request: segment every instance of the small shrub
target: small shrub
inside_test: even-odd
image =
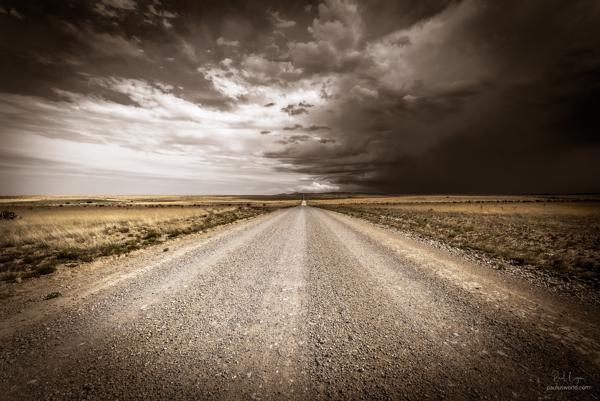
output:
[[[140,247],[137,242],[138,241],[132,240],[134,241],[128,241],[125,246],[125,252],[130,252],[139,249]]]
[[[79,256],[79,260],[83,262],[91,262],[93,261],[93,257],[89,254],[82,254]]]
[[[126,252],[126,245],[123,245],[115,243],[109,243],[98,248],[100,255],[104,256],[117,255]]]
[[[512,259],[512,262],[516,265],[521,265],[525,264],[525,259],[521,257],[516,257]]]
[[[74,260],[78,259],[79,255],[78,251],[74,249],[64,249],[60,251],[56,254],[56,258],[60,260]]]
[[[157,237],[159,237],[159,233],[158,233],[155,231],[148,231],[142,238],[142,239],[147,240],[156,241]]]
[[[8,210],[2,210],[4,211],[0,212],[0,219],[5,220],[12,220],[18,217],[16,213]]]
[[[55,272],[56,271],[56,267],[52,265],[43,265],[36,270],[38,274],[43,275],[47,275]]]
[[[0,275],[0,281],[10,281],[15,280],[18,278],[18,274],[15,272],[1,272]]]

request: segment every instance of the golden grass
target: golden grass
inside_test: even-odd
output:
[[[600,195],[562,195],[558,196],[540,195],[535,196],[531,195],[504,195],[500,196],[492,195],[404,195],[398,196],[376,195],[357,195],[350,197],[331,197],[323,198],[316,196],[309,201],[313,205],[345,205],[349,204],[398,205],[408,204],[413,205],[425,204],[429,205],[444,204],[458,204],[462,206],[481,203],[490,205],[495,204],[504,204],[517,203],[521,204],[536,203],[560,203],[576,201],[600,202]]]
[[[279,206],[289,206],[299,202],[294,199],[286,199],[276,196],[241,196],[225,195],[199,196],[155,195],[123,196],[119,195],[117,196],[9,196],[0,197],[0,205],[15,206],[32,204],[36,206],[47,205],[97,205],[101,204],[108,205],[112,204],[117,205],[143,206],[147,205],[162,206],[211,206],[244,205],[248,206],[252,205]]]
[[[379,198],[360,203],[355,199],[321,202],[311,202],[311,204],[366,219],[426,238],[434,239],[465,250],[479,252],[491,257],[517,265],[529,265],[564,276],[588,280],[598,284],[600,280],[600,202],[587,198],[572,197],[559,199],[524,197],[497,199],[489,197],[464,197],[443,203],[438,196],[428,203],[426,197],[422,197],[416,202],[407,202],[405,198],[387,198],[384,202]]]
[[[254,216],[273,209],[255,203],[248,206],[239,203],[233,206],[223,205],[196,207],[191,206],[131,205],[131,202],[116,202],[107,204],[105,197],[100,204],[82,202],[66,204],[64,199],[57,203],[53,200],[44,199],[25,203],[14,202],[7,208],[18,215],[17,219],[0,221],[0,280],[6,280],[30,277],[53,272],[59,264],[73,267],[78,263],[90,261],[97,257],[124,253],[149,245],[160,243],[170,238],[203,230],[240,219]]]
[[[407,204],[397,204],[385,205],[386,208],[399,210],[428,212],[451,213],[461,213],[511,215],[515,216],[522,215],[556,216],[561,215],[581,216],[596,215],[600,214],[600,209],[597,203],[591,202],[581,202],[565,203],[561,202],[539,203],[480,203],[482,204],[458,202],[454,203],[436,202],[429,204],[425,203]]]
[[[80,247],[91,242],[96,245],[112,241],[115,231],[120,233],[126,229],[138,229],[142,227],[152,227],[160,224],[170,229],[185,225],[189,218],[202,216],[211,213],[220,213],[233,210],[233,207],[213,208],[128,208],[105,207],[101,208],[63,208],[50,207],[46,208],[23,209],[13,208],[21,218],[5,222],[0,227],[0,247],[15,246],[21,244],[35,244],[53,247]]]

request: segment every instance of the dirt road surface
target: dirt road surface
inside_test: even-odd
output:
[[[444,399],[549,399],[599,399],[600,323],[597,308],[553,295],[483,267],[363,221],[306,205],[276,212],[169,245],[169,250],[153,249],[130,257],[111,259],[103,269],[97,266],[20,284],[19,290],[0,302],[0,398],[4,400],[66,399],[115,400],[183,400]],[[46,301],[42,296],[55,288],[63,295]]]

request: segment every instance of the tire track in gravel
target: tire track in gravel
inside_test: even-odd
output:
[[[585,353],[579,353],[563,341],[544,335],[535,323],[483,302],[464,289],[385,247],[365,233],[351,228],[346,217],[323,211],[311,209],[309,221],[318,222],[309,232],[309,283],[309,315],[319,317],[311,332],[316,344],[313,354],[316,364],[312,375],[325,384],[319,390],[322,397],[345,397],[355,399],[422,399],[426,398],[481,399],[537,399],[552,382],[553,371],[575,371],[592,381],[597,376],[597,363]],[[551,394],[551,399],[569,399],[573,394]],[[591,392],[582,397],[593,397]]]
[[[589,315],[590,321],[564,329],[559,327],[566,312],[579,317],[579,309],[564,306],[560,313],[551,310],[553,306],[532,293],[520,298],[500,277],[481,274],[456,260],[448,261],[425,246],[409,243],[391,232],[339,214],[303,206],[263,216],[167,254],[130,260],[134,267],[98,287],[95,283],[70,301],[55,304],[56,312],[36,321],[0,329],[0,384],[2,399],[13,400],[167,400],[450,399],[597,399],[599,356],[593,333],[598,333],[597,315]],[[584,377],[594,390],[583,392],[545,392],[545,386],[553,384],[553,372],[569,372]]]
[[[548,294],[532,288],[522,281],[517,281],[494,270],[467,262],[455,256],[407,238],[400,236],[392,231],[376,227],[370,223],[336,213],[327,213],[323,221],[333,220],[347,229],[338,231],[359,234],[361,242],[385,247],[401,259],[406,267],[405,273],[412,272],[422,276],[426,274],[429,285],[445,285],[447,296],[460,295],[459,299],[472,298],[471,303],[481,303],[500,312],[507,312],[514,317],[533,325],[528,331],[542,333],[568,344],[580,354],[586,357],[600,356],[600,344],[597,339],[599,318],[597,309],[589,305],[573,304],[572,299],[556,298],[555,294]],[[595,362],[600,365],[600,358]]]
[[[250,370],[240,372],[238,367],[228,368],[227,363],[239,364],[243,360],[257,358],[250,351],[262,350],[262,344],[257,343],[260,333],[248,336],[268,316],[277,316],[264,308],[263,298],[269,289],[269,280],[277,268],[295,266],[296,272],[303,262],[289,259],[304,252],[292,248],[302,246],[302,240],[294,230],[299,225],[289,222],[295,215],[280,213],[232,237],[226,235],[176,257],[128,281],[122,286],[114,286],[64,318],[17,338],[21,344],[40,344],[51,341],[50,347],[38,347],[35,354],[18,353],[19,363],[25,374],[13,377],[12,392],[18,398],[31,391],[31,398],[56,399],[88,397],[109,399],[124,398],[155,399],[194,398],[199,394],[222,394],[227,389],[243,392],[243,386],[252,389],[248,382]],[[298,314],[297,305],[287,299],[289,305],[280,305],[281,313]],[[277,243],[277,238],[290,238],[290,248],[263,245]],[[115,375],[115,368],[123,370]],[[16,349],[25,351],[27,346]]]

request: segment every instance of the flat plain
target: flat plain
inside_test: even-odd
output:
[[[167,228],[174,214],[181,220],[209,213],[209,206],[224,208],[214,215],[257,209],[257,215],[158,240],[128,252],[94,257],[91,262],[79,261],[75,266],[59,265],[54,273],[0,283],[0,378],[6,400],[120,399],[203,400],[260,399],[409,400],[438,399],[492,400],[503,399],[598,400],[600,377],[600,316],[595,292],[566,291],[567,287],[539,285],[536,274],[526,279],[457,251],[447,243],[443,247],[424,234],[371,220],[368,215],[324,210],[347,202],[381,215],[402,212],[415,228],[434,223],[431,216],[459,215],[460,219],[491,216],[490,226],[507,216],[518,221],[515,210],[528,218],[540,219],[538,208],[551,207],[549,220],[566,218],[569,223],[580,213],[587,219],[593,216],[584,200],[542,206],[529,201],[476,204],[472,198],[456,204],[445,202],[380,204],[373,199],[321,199],[301,205],[300,200],[283,200],[269,208],[264,199],[236,204],[185,205],[140,209],[135,205],[125,216],[107,206],[84,207],[94,225],[113,227],[114,223],[102,223],[100,208],[120,217],[120,224],[140,233],[148,218]],[[514,269],[543,269],[507,261]],[[580,277],[583,288],[594,288],[590,277]],[[52,206],[52,214],[69,207]],[[429,219],[418,220],[422,211]],[[519,230],[498,235],[516,235]]]
[[[520,268],[529,272],[533,271],[552,276],[560,280],[584,282],[598,288],[600,284],[600,198],[593,196],[402,196],[395,197],[382,196],[360,196],[335,199],[323,199],[312,201],[314,205],[368,220],[426,240],[433,240],[449,247],[460,249],[469,253],[488,258],[500,267],[505,266]]]
[[[287,200],[251,199],[230,196],[194,197],[144,196],[130,197],[34,197],[0,198],[0,207],[6,216],[12,212],[15,218],[5,218],[0,221],[0,280],[20,280],[52,273],[58,268],[74,268],[81,263],[90,262],[98,257],[123,254],[150,245],[155,245],[178,236],[206,230],[216,226],[251,217],[291,204]]]

